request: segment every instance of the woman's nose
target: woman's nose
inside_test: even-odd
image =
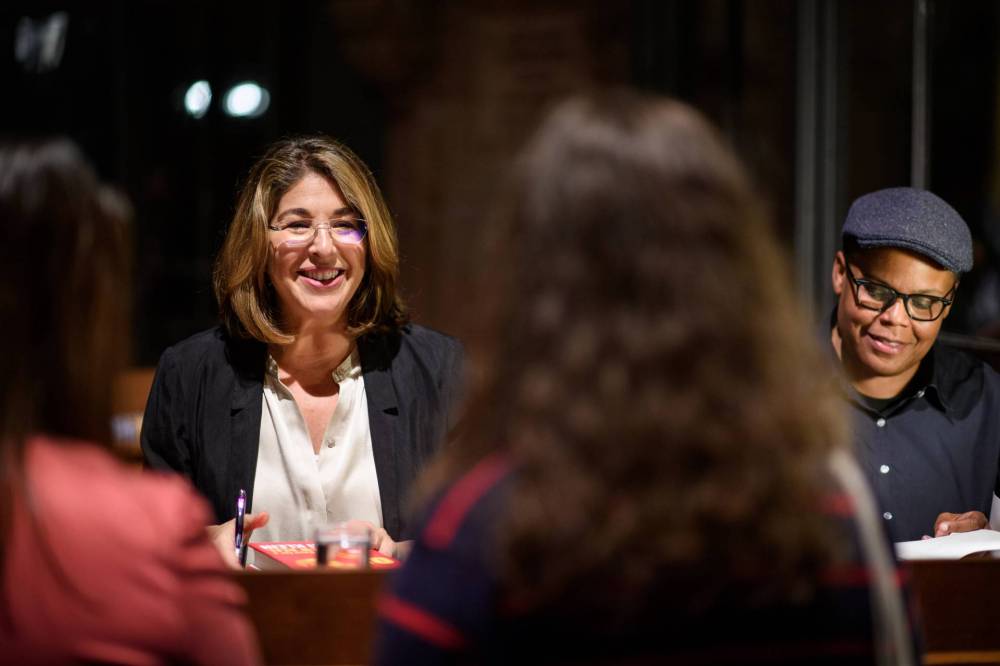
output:
[[[309,247],[311,253],[324,255],[329,254],[334,250],[335,244],[331,235],[332,231],[329,226],[320,226],[315,229],[314,236]]]

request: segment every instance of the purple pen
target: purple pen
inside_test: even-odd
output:
[[[235,524],[235,552],[237,560],[242,566],[245,562],[243,545],[244,537],[244,524],[246,508],[246,490],[240,489],[237,501]]]

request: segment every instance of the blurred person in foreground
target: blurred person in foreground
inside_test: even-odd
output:
[[[413,479],[444,439],[461,375],[462,347],[455,339],[411,323],[398,291],[398,248],[393,220],[369,169],[346,146],[323,136],[284,139],[274,144],[250,171],[215,267],[214,282],[223,325],[195,335],[166,350],[160,359],[143,421],[141,444],[147,466],[184,473],[211,502],[216,517],[210,529],[221,552],[233,562],[233,522],[239,490],[245,490],[254,513],[247,516],[246,528],[258,542],[312,540],[317,529],[331,522],[358,521],[372,528],[373,546],[385,554],[403,556],[410,531],[403,505]]]
[[[501,237],[505,238],[495,370],[455,445],[429,473],[426,509],[413,551],[379,606],[377,663],[660,663],[668,656],[671,663],[914,663],[915,646],[890,551],[858,467],[845,452],[844,418],[825,380],[820,353],[794,305],[794,286],[740,164],[701,115],[681,103],[623,92],[565,102],[545,122],[522,156]]]
[[[0,317],[5,322],[0,332],[7,353],[0,379],[0,625],[0,663],[98,663],[135,664],[172,663],[245,664],[259,661],[255,637],[241,610],[244,599],[202,527],[209,509],[187,484],[178,479],[145,477],[115,461],[109,452],[112,386],[127,351],[130,246],[125,203],[103,186],[75,147],[65,140],[0,146]]]

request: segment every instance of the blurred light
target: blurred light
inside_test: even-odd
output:
[[[224,101],[224,109],[227,114],[234,117],[258,117],[268,109],[270,98],[268,91],[254,82],[245,82],[236,85],[227,92]]]
[[[208,82],[204,80],[200,80],[193,83],[187,90],[184,97],[184,106],[188,114],[197,119],[202,118],[207,112],[211,102],[212,96],[211,88]]]
[[[26,71],[40,73],[50,71],[59,67],[64,53],[69,19],[68,13],[61,10],[42,20],[33,20],[29,17],[22,17],[18,22],[15,35],[15,58]]]

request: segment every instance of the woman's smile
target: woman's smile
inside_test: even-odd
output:
[[[323,289],[334,287],[338,287],[344,284],[345,280],[342,279],[346,272],[344,268],[330,268],[326,269],[300,269],[298,272],[306,284]]]

